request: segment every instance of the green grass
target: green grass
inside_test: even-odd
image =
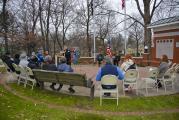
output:
[[[68,95],[55,92],[46,90],[40,90],[36,88],[33,91],[27,88],[26,89],[22,86],[18,86],[15,84],[11,84],[11,87],[15,90],[19,92],[21,94],[32,98],[38,100],[48,103],[52,103],[54,104],[67,106],[78,107],[86,109],[88,109],[114,111],[121,111],[125,112],[132,111],[151,111],[167,109],[178,108],[179,106],[179,94],[162,96],[152,97],[142,97],[124,98],[120,98],[119,101],[119,106],[116,106],[116,100],[104,100],[103,105],[104,106],[100,106],[99,103],[99,98],[95,98],[94,100],[90,100],[89,97],[76,96],[72,95]]]
[[[51,108],[42,103],[38,104],[23,99],[7,91],[1,86],[0,87],[0,120],[54,120],[177,120],[179,117],[179,113],[175,113],[169,114],[170,113],[163,114],[159,114],[140,116],[128,116],[130,115],[122,116],[117,115],[109,116],[101,115],[85,113],[74,112],[70,112],[59,108]],[[17,91],[24,95],[35,99],[42,100],[47,101],[45,102],[56,104],[68,106],[77,106],[81,101],[81,107],[85,107],[85,105],[90,104],[91,108],[104,110],[107,109],[107,106],[99,107],[99,102],[97,98],[93,101],[89,101],[89,99],[85,97],[68,96],[68,95],[57,94],[52,92],[47,91],[43,91],[36,89],[33,91],[27,88],[25,89],[21,87],[17,86],[13,84],[13,88]],[[148,105],[152,106],[154,107],[157,105],[155,104],[152,105],[153,101],[152,102],[153,99],[156,101],[163,99],[163,101],[168,102],[165,106],[161,105],[162,107],[160,108],[166,108],[170,106],[171,105],[170,109],[171,108],[175,108],[174,103],[178,105],[175,100],[175,98],[176,100],[178,95],[171,95],[171,97],[167,96],[163,96],[159,97],[149,98]],[[121,101],[120,106],[125,107],[123,106],[128,107],[122,104],[131,104],[131,102],[134,106],[135,101],[136,101],[139,107],[138,109],[134,109],[133,107],[129,107],[128,109],[136,111],[137,110],[139,111],[141,107],[145,103],[143,102],[147,100],[144,98],[135,98],[129,99],[125,98],[124,100],[122,97]],[[112,107],[116,108],[114,102],[110,102],[112,103],[106,101],[106,105],[107,103],[112,109]],[[147,105],[144,105],[146,106],[142,108],[149,108],[151,107],[146,107]],[[174,100],[175,102],[171,102],[171,100]]]

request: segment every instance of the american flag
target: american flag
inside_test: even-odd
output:
[[[125,0],[121,0],[122,2],[122,9],[126,8],[125,7]]]

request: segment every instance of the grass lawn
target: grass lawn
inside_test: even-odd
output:
[[[167,109],[178,108],[179,106],[179,94],[167,96],[149,97],[124,98],[120,98],[118,107],[116,106],[116,102],[112,100],[108,100],[104,101],[104,105],[99,107],[99,98],[96,98],[91,102],[88,97],[73,96],[52,92],[51,91],[35,89],[33,91],[27,88],[23,88],[22,86],[18,86],[15,84],[10,84],[12,88],[22,96],[26,96],[35,100],[40,101],[40,103],[35,103],[29,100],[25,100],[19,97],[14,95],[3,88],[3,86],[0,86],[0,120],[29,120],[177,120],[179,117],[179,113],[166,113],[147,115],[112,115],[110,116],[88,113],[81,112],[69,110],[65,110],[61,108],[52,108],[43,103],[51,104],[59,106],[76,107],[84,109],[96,110],[101,111],[118,111],[122,112],[127,111],[154,111]]]

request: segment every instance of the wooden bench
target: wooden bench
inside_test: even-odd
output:
[[[81,74],[75,73],[66,72],[50,71],[37,69],[33,69],[34,76],[36,80],[40,83],[40,87],[43,88],[44,86],[44,82],[48,82],[53,83],[51,82],[58,83],[66,84],[68,85],[81,86],[90,88],[90,98],[93,99],[94,97],[94,87],[92,83],[94,83],[89,79],[88,81],[85,74]]]

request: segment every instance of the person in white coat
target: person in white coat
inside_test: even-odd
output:
[[[27,67],[29,62],[28,62],[26,53],[24,51],[20,56],[20,61],[19,65],[21,65],[23,67]]]

